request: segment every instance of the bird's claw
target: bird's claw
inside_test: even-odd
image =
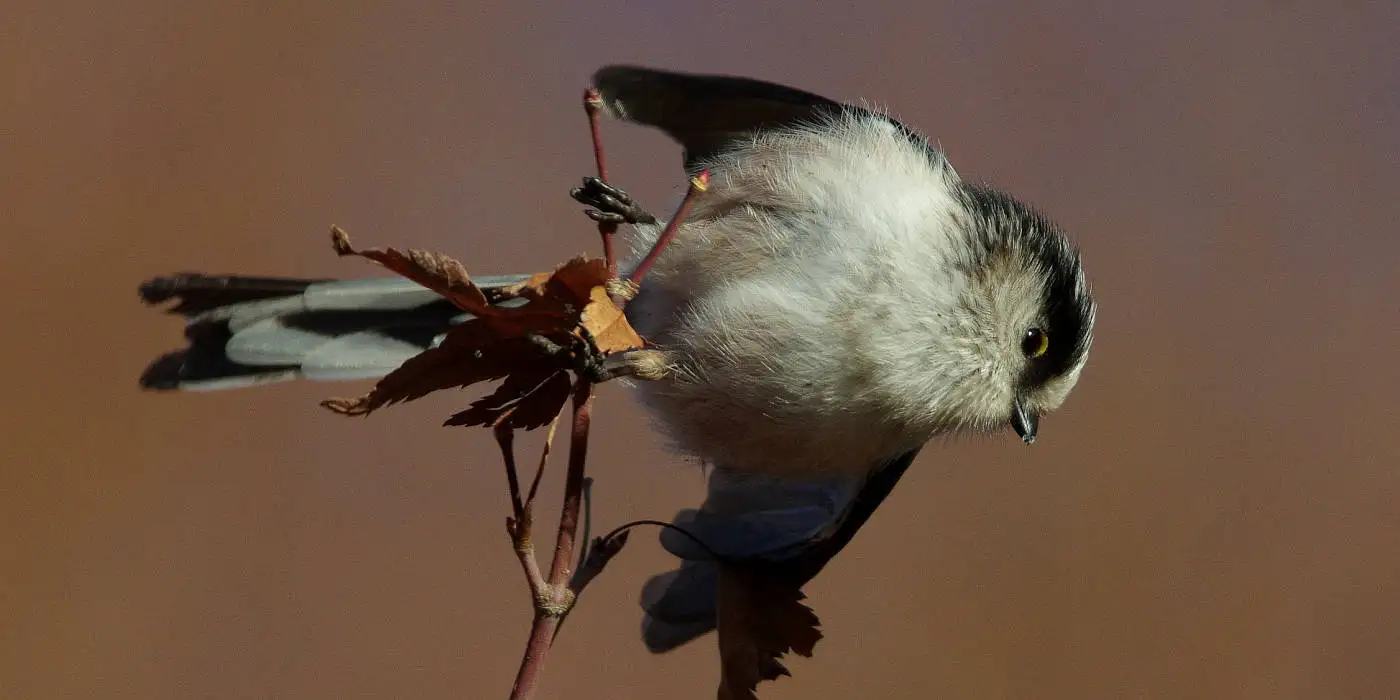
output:
[[[530,333],[525,336],[526,340],[546,356],[558,361],[563,368],[571,370],[580,377],[594,383],[601,383],[613,378],[615,373],[606,366],[606,356],[599,350],[591,333],[585,327],[578,327],[576,335],[571,336],[566,347],[540,334]]]
[[[598,223],[627,224],[649,224],[657,222],[656,218],[640,206],[622,189],[604,182],[599,177],[584,177],[582,186],[570,189],[570,196],[576,201],[596,209],[585,210],[585,214]]]

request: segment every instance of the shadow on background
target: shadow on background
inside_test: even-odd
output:
[[[179,396],[140,394],[135,378],[150,358],[179,344],[179,321],[139,306],[134,289],[144,277],[184,269],[318,276],[378,274],[329,252],[327,229],[336,222],[364,245],[392,243],[449,250],[480,272],[534,271],[597,245],[566,189],[592,168],[579,97],[592,68],[613,60],[754,75],[848,99],[873,98],[939,140],[965,177],[990,180],[1048,209],[1082,244],[1101,305],[1096,347],[1079,389],[1030,450],[1008,433],[931,447],[853,546],[809,590],[829,638],[763,697],[1372,698],[1400,696],[1400,498],[1394,392],[1400,383],[1396,220],[1400,134],[1396,3],[1093,3],[972,8],[937,2],[903,8],[602,2],[509,7],[312,3],[262,10],[240,3],[31,4],[0,27],[0,190],[3,194],[3,486],[0,493],[0,686],[13,698],[504,697],[525,639],[529,603],[501,524],[508,507],[490,438],[437,425],[469,396],[441,396],[355,421],[323,413],[315,401],[363,387],[291,384],[235,393]],[[639,538],[593,587],[559,642],[544,683],[550,697],[711,697],[716,665],[712,641],[653,658],[638,641],[637,587],[668,561],[649,538]],[[619,387],[604,391],[594,466],[598,526],[670,514],[702,493],[700,471],[665,452]],[[681,193],[677,152],[660,135],[613,125],[607,130],[616,180],[661,211]]]

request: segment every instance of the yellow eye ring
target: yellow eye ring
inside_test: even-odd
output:
[[[1049,345],[1049,337],[1044,331],[1037,327],[1034,327],[1027,330],[1021,342],[1021,348],[1025,356],[1030,359],[1038,358],[1044,355],[1048,349]]]

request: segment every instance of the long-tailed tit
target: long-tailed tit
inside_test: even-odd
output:
[[[889,116],[778,85],[736,77],[688,75],[633,67],[606,67],[593,76],[608,114],[663,130],[684,146],[687,173],[708,169],[712,179],[626,310],[629,321],[665,356],[669,378],[633,385],[653,419],[678,450],[713,465],[708,499],[698,510],[682,512],[676,521],[722,556],[779,562],[792,557],[814,575],[873,510],[926,442],[940,434],[1011,427],[1028,444],[1036,438],[1040,416],[1060,406],[1076,383],[1090,348],[1095,310],[1077,251],[1049,219],[1005,193],[960,179],[940,150]],[[141,380],[155,390],[229,388],[298,377],[341,380],[379,377],[437,341],[463,315],[434,293],[404,279],[333,281],[186,274],[150,280],[141,289],[148,303],[180,298],[190,346],[155,361]],[[716,569],[707,550],[672,532],[661,541],[685,561],[679,570],[655,577],[644,588],[644,639],[654,652],[672,648],[714,627]],[[663,226],[617,191],[593,181],[573,195],[631,223],[633,262],[649,249]],[[476,279],[483,286],[510,284],[521,276]]]

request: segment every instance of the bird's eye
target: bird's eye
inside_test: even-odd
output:
[[[1021,342],[1021,348],[1024,355],[1028,358],[1033,359],[1041,357],[1048,350],[1049,342],[1048,335],[1038,327],[1034,327],[1027,330]]]

